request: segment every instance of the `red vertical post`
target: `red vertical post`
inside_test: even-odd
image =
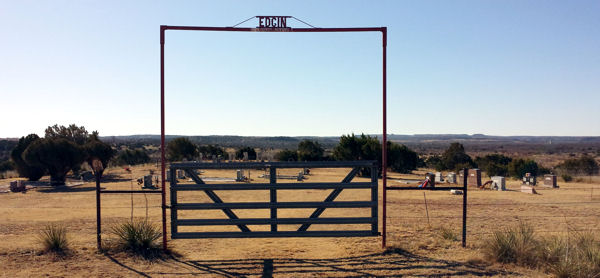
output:
[[[96,207],[97,227],[97,248],[100,252],[102,250],[101,239],[101,202],[100,181],[100,174],[99,176],[97,172],[95,172],[96,184]]]
[[[162,232],[163,250],[167,251],[167,244],[166,211],[166,199],[165,176],[165,116],[164,89],[164,52],[165,36],[166,26],[160,26],[160,44],[161,58],[160,56],[161,70],[160,74],[161,82],[161,138],[161,178],[162,216]]]
[[[387,77],[386,66],[387,32],[387,27],[382,27],[383,56],[383,122],[382,145],[382,179],[383,185],[382,208],[383,206],[382,215],[382,248],[386,248],[386,218],[387,188],[387,99],[387,91]]]

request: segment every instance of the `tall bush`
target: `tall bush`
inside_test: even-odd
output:
[[[184,159],[188,160],[192,160],[198,157],[198,151],[196,146],[187,138],[183,137],[179,137],[168,142],[166,150],[167,154],[167,158],[171,161],[179,161]]]
[[[91,140],[83,146],[86,154],[86,160],[89,166],[93,169],[93,161],[97,160],[101,162],[103,167],[98,174],[101,176],[104,170],[107,166],[109,162],[114,155],[115,151],[113,150],[111,146],[101,141],[97,137]]]
[[[303,161],[317,161],[322,160],[324,151],[323,147],[316,141],[306,139],[302,141],[298,144],[298,160]]]
[[[377,139],[377,138],[362,134],[359,136],[352,135],[342,135],[338,144],[333,151],[333,157],[337,160],[347,161],[360,160],[377,160],[379,165],[381,165],[381,145]],[[361,176],[370,176],[370,169],[363,169],[359,172]]]
[[[279,152],[275,155],[275,159],[279,161],[297,161],[298,159],[298,155],[297,151],[285,149]]]
[[[508,169],[509,175],[515,178],[519,178],[523,177],[526,173],[530,173],[533,175],[539,175],[539,166],[534,160],[530,159],[525,159],[519,158],[511,161],[508,165]]]
[[[63,185],[66,179],[66,175],[74,166],[79,165],[84,161],[85,155],[81,147],[74,143],[63,138],[52,139],[48,138],[44,138],[31,143],[27,148],[23,154],[23,158],[28,164],[35,165],[39,167],[47,169],[51,177],[51,185]]]
[[[417,153],[408,148],[407,146],[391,142],[388,142],[388,146],[387,150],[388,154],[388,165],[392,171],[403,173],[409,173],[417,168],[419,162],[419,158]]]
[[[198,152],[202,154],[203,156],[207,158],[213,156],[221,156],[225,158],[226,154],[225,150],[221,147],[214,145],[204,145],[198,147]]]
[[[463,168],[470,168],[476,166],[471,157],[466,153],[463,145],[459,143],[455,142],[450,145],[444,152],[436,163],[435,167],[437,171],[444,170],[449,170],[458,171]]]
[[[512,160],[512,158],[505,156],[501,154],[489,154],[482,157],[476,157],[475,162],[479,168],[486,172],[489,177],[496,176],[508,176],[508,165]]]
[[[35,134],[30,134],[20,138],[18,143],[11,152],[11,160],[15,163],[15,167],[20,176],[28,178],[31,181],[36,181],[40,179],[45,173],[46,169],[42,166],[28,163],[23,159],[23,153],[31,143],[41,140],[39,136]]]
[[[595,159],[587,155],[585,155],[579,158],[567,159],[560,164],[556,167],[565,174],[572,175],[589,175],[589,176],[598,174],[599,170],[599,166]]]
[[[251,160],[256,160],[257,156],[256,151],[253,149],[255,148],[247,147],[242,147],[238,149],[237,148],[235,155],[237,160],[238,159],[243,159],[244,157],[244,152],[247,152],[248,154],[248,159]]]
[[[114,163],[118,165],[133,165],[149,163],[151,160],[150,156],[142,149],[136,149],[132,150],[126,149],[117,154],[114,159]]]

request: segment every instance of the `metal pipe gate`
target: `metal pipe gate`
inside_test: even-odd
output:
[[[175,163],[170,165],[170,179],[171,238],[239,238],[262,237],[341,237],[378,236],[378,169],[376,161],[323,161],[321,162],[245,162],[223,163]],[[194,170],[198,169],[269,169],[269,183],[206,184]],[[284,168],[349,168],[353,169],[339,182],[326,182],[312,183],[306,182],[284,183],[277,183],[277,169]],[[277,200],[277,192],[281,190],[308,190],[311,189],[333,189],[323,202],[281,202]],[[269,190],[270,202],[225,202],[214,192],[224,190],[244,191],[249,190]],[[328,208],[361,208],[370,209],[370,217],[319,217]],[[184,210],[220,210],[228,217],[223,219],[182,219],[178,218],[178,212]],[[344,189],[370,189],[370,201],[334,201]],[[182,191],[202,191],[211,199],[213,203],[179,203],[177,193]],[[216,225],[238,226],[239,231],[205,232],[180,232],[178,228],[182,226],[214,226]],[[361,230],[308,230],[312,224],[328,224],[332,225],[353,224],[370,224],[370,228]],[[312,214],[306,218],[281,218],[277,216],[278,209],[296,209],[298,208],[314,208]],[[238,210],[249,209],[270,209],[270,218],[239,218],[232,209]],[[353,178],[364,168],[370,169],[371,176],[369,182],[352,182]],[[194,183],[179,183],[176,174],[177,169],[185,171]],[[278,231],[278,225],[302,225],[295,231]],[[253,231],[246,225],[270,225],[270,231]]]

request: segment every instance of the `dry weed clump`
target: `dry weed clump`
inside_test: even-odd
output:
[[[157,241],[161,236],[160,228],[145,220],[133,220],[117,225],[112,228],[112,232],[117,238],[117,247],[124,251],[128,251],[136,255],[141,256],[146,259],[153,259],[161,257],[162,253],[163,253]]]
[[[558,277],[600,277],[600,242],[596,236],[590,232],[586,232],[562,237],[556,236],[549,238],[544,241],[543,250],[544,261],[549,271]]]
[[[508,228],[504,231],[495,232],[492,238],[485,242],[483,250],[488,259],[502,263],[512,263],[533,268],[537,267],[544,269],[557,277],[600,277],[600,242],[594,233],[588,232],[541,238],[536,238],[533,228],[530,224],[520,223],[517,227]]]
[[[39,239],[43,246],[44,251],[48,252],[52,252],[58,254],[64,254],[68,250],[69,246],[69,241],[67,235],[67,231],[66,227],[61,224],[56,224],[52,223],[47,225],[43,228],[39,234]]]
[[[443,239],[451,241],[458,241],[458,233],[452,229],[448,227],[444,226],[440,226],[438,229],[439,234]]]
[[[489,258],[501,263],[513,263],[524,266],[537,266],[539,259],[540,242],[534,237],[534,228],[529,224],[522,222],[518,226],[508,228],[503,231],[496,231],[491,239],[486,242],[484,249],[485,255]]]

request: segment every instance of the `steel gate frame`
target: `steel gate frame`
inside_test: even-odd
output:
[[[383,185],[382,206],[382,246],[385,247],[386,243],[386,207],[387,175],[387,112],[386,107],[387,75],[386,71],[387,51],[387,27],[359,27],[337,28],[258,28],[236,27],[211,27],[189,26],[178,26],[160,25],[160,73],[161,93],[160,92],[161,103],[161,193],[163,237],[162,236],[163,249],[167,249],[166,197],[165,180],[166,165],[165,154],[165,101],[164,97],[165,91],[164,68],[164,54],[166,34],[166,30],[195,31],[243,32],[314,32],[318,33],[329,32],[381,32],[382,36],[382,106],[383,110],[382,117],[383,128],[382,133],[382,181]]]
[[[170,166],[171,235],[172,239],[185,238],[244,238],[267,237],[337,237],[378,236],[378,169],[376,161],[329,161],[327,162],[272,162],[188,163],[175,163]],[[250,183],[206,184],[195,171],[200,169],[269,169],[269,183]],[[343,168],[352,168],[341,182],[322,182],[310,183],[306,182],[284,183],[277,183],[277,169],[294,168]],[[324,201],[296,202],[281,202],[277,200],[277,192],[283,190],[309,190],[312,189],[333,189]],[[270,202],[225,202],[213,191],[244,191],[247,190],[269,190]],[[326,208],[370,208],[370,217],[335,217],[319,218]],[[229,219],[179,219],[178,214],[179,210],[222,210]],[[181,226],[207,226],[217,225],[238,226],[240,232],[181,232],[177,229]],[[345,189],[370,189],[370,201],[335,201],[335,198]],[[307,231],[312,224],[370,224],[370,229],[356,230],[345,230]],[[182,191],[203,191],[214,203],[178,203],[178,193]],[[278,218],[277,213],[278,209],[296,209],[299,208],[315,208],[309,218]],[[270,218],[239,218],[231,209],[270,209]],[[357,175],[362,168],[370,168],[371,174],[369,182],[352,182],[353,178]],[[176,170],[184,170],[194,183],[179,184],[176,175]],[[252,231],[245,225],[270,225],[270,231]],[[301,224],[297,231],[278,231],[278,225],[294,225]]]

